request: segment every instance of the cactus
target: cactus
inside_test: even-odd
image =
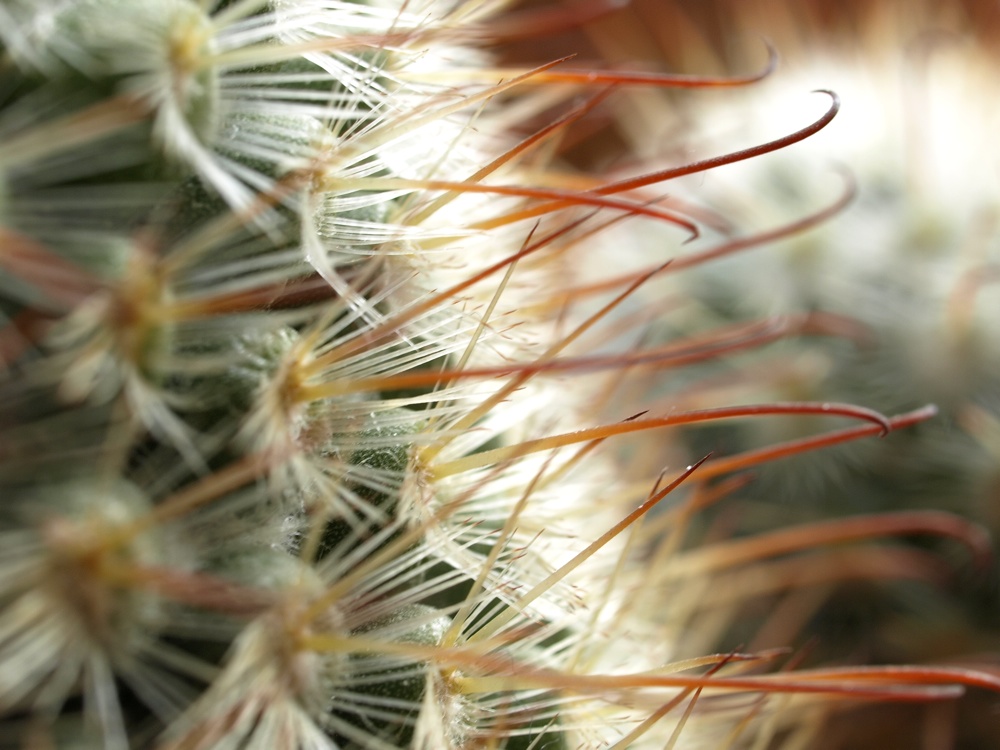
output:
[[[683,365],[724,357],[825,325],[801,315],[726,327],[651,346],[629,305],[644,282],[671,269],[669,255],[628,265],[616,234],[655,222],[671,228],[672,248],[697,231],[702,211],[648,192],[667,180],[789,147],[826,126],[838,110],[835,96],[814,123],[749,149],[679,167],[626,175],[584,175],[554,162],[559,138],[605,100],[608,86],[742,86],[761,77],[705,78],[578,69],[553,63],[525,69],[492,69],[481,40],[532,26],[532,11],[495,18],[502,3],[302,0],[162,0],[7,0],[0,7],[3,66],[0,100],[0,303],[3,316],[0,457],[0,706],[5,734],[24,746],[128,748],[529,748],[665,746],[682,734],[700,741],[810,729],[817,700],[786,714],[776,692],[914,700],[951,696],[961,683],[997,688],[990,676],[946,668],[760,674],[777,652],[688,657],[686,638],[700,628],[698,603],[715,569],[768,556],[738,542],[678,551],[694,511],[727,488],[709,480],[813,445],[802,439],[759,452],[679,464],[667,436],[652,447],[628,438],[669,434],[679,425],[759,416],[835,415],[860,422],[820,443],[874,435],[925,419],[926,408],[890,418],[859,406],[816,401],[632,413],[630,387]],[[766,238],[708,246],[682,256],[676,270]],[[978,546],[975,529],[954,522],[947,530]],[[517,130],[555,107],[559,112],[535,130]],[[815,541],[805,529],[789,550]]]

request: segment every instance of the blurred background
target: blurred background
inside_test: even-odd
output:
[[[798,337],[730,361],[687,371],[666,386],[652,378],[640,401],[701,406],[743,402],[836,399],[894,414],[936,403],[939,417],[899,433],[779,462],[759,470],[754,481],[706,515],[690,543],[863,514],[944,509],[983,526],[996,539],[1000,533],[1000,154],[1000,3],[983,1],[883,0],[632,0],[628,3],[569,1],[518,5],[535,24],[504,50],[513,60],[541,62],[574,54],[567,66],[646,70],[696,75],[742,76],[766,69],[769,44],[778,54],[777,68],[758,83],[735,88],[624,88],[564,138],[561,155],[566,164],[632,175],[744,148],[791,132],[815,119],[830,103],[814,89],[833,89],[843,101],[842,111],[825,131],[788,149],[665,185],[664,190],[717,218],[689,251],[725,237],[750,236],[818,213],[854,185],[850,205],[815,229],[686,273],[651,292],[678,306],[667,327],[642,334],[663,340],[742,320],[802,312],[828,312],[850,323],[858,335]],[[925,535],[879,541],[914,563],[910,576],[884,569],[857,575],[833,573],[823,583],[780,582],[766,594],[740,599],[741,615],[713,634],[715,648],[803,647],[808,663],[926,663],[1000,669],[1000,568],[995,561],[977,565],[959,544]],[[956,704],[841,707],[822,734],[824,748],[986,749],[1000,746],[1000,697],[972,691]],[[823,425],[806,420],[756,420],[685,433],[682,449],[695,458],[710,450],[729,453],[816,433]],[[668,241],[653,227],[629,251],[645,257]],[[821,558],[842,566],[860,548]]]

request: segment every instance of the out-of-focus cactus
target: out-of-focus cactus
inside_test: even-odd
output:
[[[712,365],[692,375],[691,399],[752,400],[833,397],[890,412],[936,403],[938,417],[872,445],[849,445],[766,466],[743,492],[742,516],[728,516],[729,528],[752,534],[789,523],[873,512],[900,514],[948,510],[1000,533],[1000,286],[997,212],[1000,205],[1000,151],[996,147],[1000,14],[995,4],[972,0],[951,4],[924,2],[841,3],[714,0],[700,4],[638,0],[610,38],[594,33],[605,49],[620,51],[622,38],[656,64],[680,60],[719,72],[753,58],[755,34],[765,34],[783,53],[782,75],[754,89],[741,130],[762,133],[786,116],[787,87],[831,86],[848,102],[835,125],[799,149],[715,174],[700,187],[727,216],[741,224],[788,221],[828,195],[837,163],[851,172],[858,194],[836,219],[765,253],[733,257],[685,278],[688,325],[739,321],[807,309],[840,316],[851,338],[799,338],[737,367]],[[799,590],[758,610],[783,644],[791,610],[806,624],[801,637],[817,637],[817,652],[876,661],[998,663],[1000,575],[995,560],[980,570],[961,566],[934,585],[853,583],[830,586],[826,596]],[[839,721],[825,735],[831,746],[913,747],[925,731],[963,747],[984,747],[996,741],[992,696],[972,696],[949,716],[929,710],[918,721],[911,712],[883,733],[863,735],[888,721],[881,713],[871,722]],[[795,439],[815,428],[804,421],[761,420],[690,435],[694,454],[709,444],[741,449],[764,442]],[[724,105],[685,109],[697,142],[726,132],[724,123],[738,107],[731,95]],[[652,121],[668,123],[678,117],[675,102],[644,95],[640,102]],[[758,624],[750,617],[728,637],[742,643]],[[914,537],[908,551],[948,550]]]
[[[751,149],[675,168],[589,177],[553,166],[559,140],[608,96],[608,86],[739,86],[760,78],[692,78],[566,68],[493,69],[483,46],[569,14],[498,13],[504,3],[304,0],[40,0],[0,3],[0,350],[4,369],[0,385],[0,730],[18,746],[127,748],[462,748],[663,747],[683,730],[692,743],[811,730],[814,700],[786,715],[772,693],[911,699],[947,698],[961,683],[997,686],[987,675],[945,670],[760,674],[776,652],[689,657],[684,644],[704,642],[698,604],[713,571],[770,554],[730,544],[677,553],[689,519],[712,495],[709,480],[810,446],[794,440],[765,455],[723,456],[683,469],[667,441],[640,443],[682,424],[758,416],[837,415],[860,422],[844,440],[920,422],[926,409],[890,419],[864,408],[823,401],[639,414],[622,410],[632,387],[679,366],[719,358],[829,323],[796,315],[703,331],[653,347],[642,339],[657,305],[626,313],[636,288],[665,269],[699,264],[754,240],[677,250],[711,213],[655,194],[659,183],[790,146],[823,128],[837,112],[835,97],[813,124]],[[622,220],[671,226],[668,249],[636,264],[606,239]],[[947,531],[978,545],[974,530],[957,523],[914,530]],[[671,494],[690,477],[695,492]],[[807,531],[786,549],[814,541]],[[859,535],[892,532],[875,524]]]

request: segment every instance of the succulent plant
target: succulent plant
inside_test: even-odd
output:
[[[827,319],[797,314],[704,330],[650,345],[656,302],[628,309],[649,279],[766,241],[770,234],[699,246],[668,263],[712,212],[657,194],[663,182],[792,146],[826,126],[838,111],[835,95],[816,122],[750,148],[676,167],[587,175],[559,163],[559,140],[607,100],[611,87],[732,87],[759,80],[581,69],[550,62],[534,68],[494,68],[485,47],[556,16],[477,1],[196,0],[8,0],[0,5],[0,350],[4,367],[0,387],[0,703],[4,735],[26,747],[181,748],[467,748],[660,747],[677,743],[807,736],[827,694],[908,701],[950,697],[964,684],[999,687],[991,676],[955,669],[835,669],[765,674],[778,651],[691,656],[720,625],[741,616],[738,596],[704,614],[713,571],[738,565],[757,572],[759,559],[824,541],[912,531],[952,534],[981,550],[976,528],[954,519],[889,528],[874,521],[829,534],[804,528],[782,546],[773,539],[733,541],[682,551],[690,519],[732,485],[709,481],[770,459],[918,423],[926,408],[889,418],[865,408],[826,401],[632,411],[634,390],[682,366],[733,355],[806,331],[838,332]],[[832,434],[684,464],[674,427],[765,415],[835,415],[861,423]],[[671,227],[671,245],[652,261],[622,252],[622,235],[651,222]]]

